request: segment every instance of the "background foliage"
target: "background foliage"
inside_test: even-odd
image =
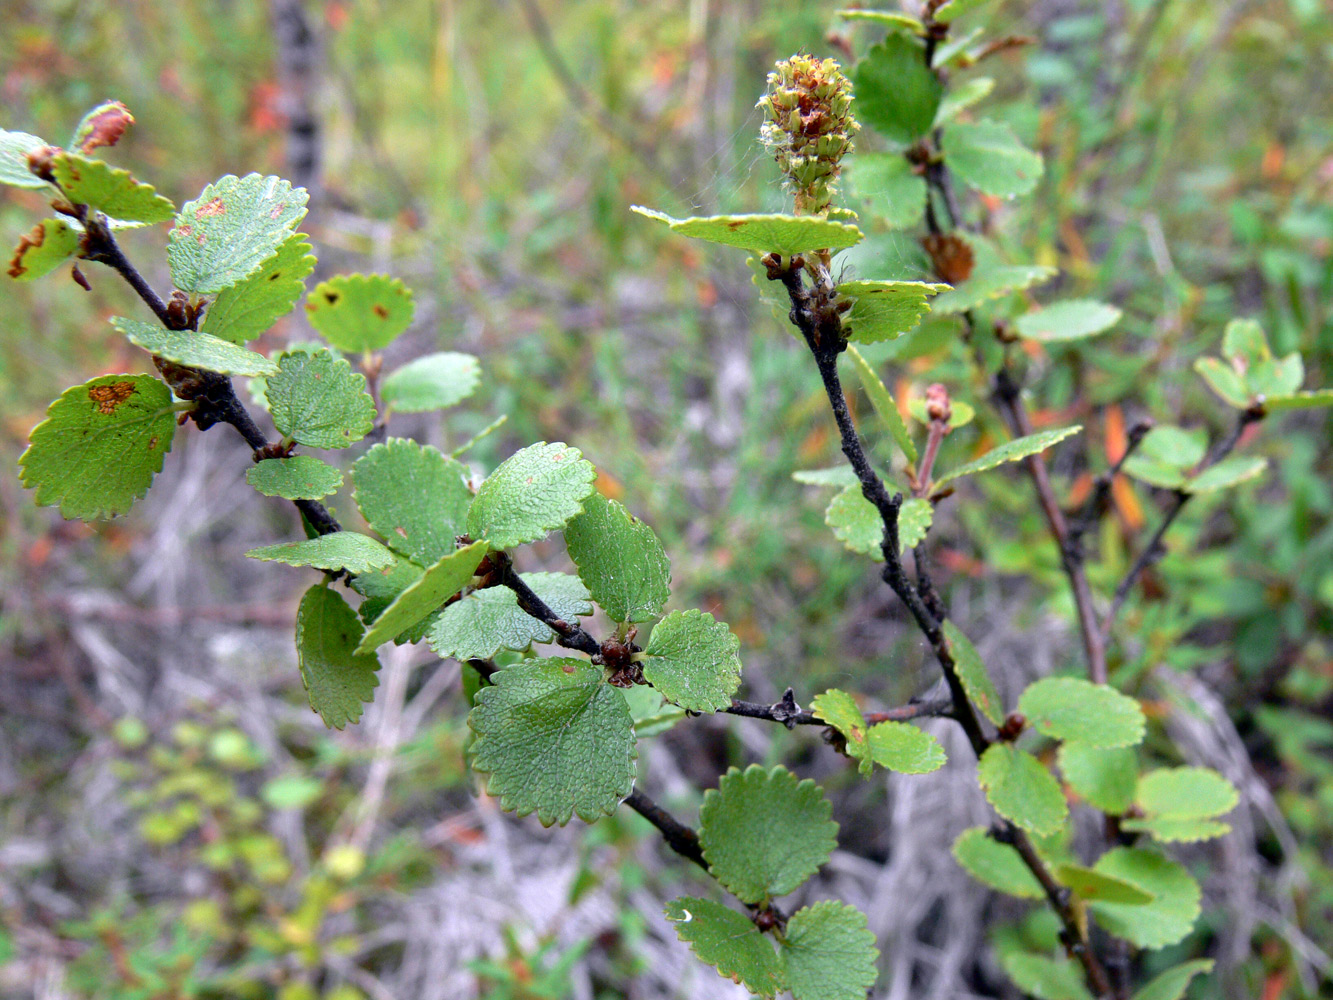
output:
[[[736,256],[677,239],[625,210],[644,202],[678,215],[779,206],[775,165],[754,142],[760,81],[776,56],[826,50],[833,9],[737,3],[501,5],[334,2],[304,8],[320,43],[316,86],[305,93],[283,3],[218,2],[187,5],[10,3],[0,65],[7,128],[43,133],[107,96],[125,101],[140,118],[115,157],[180,202],[221,173],[274,172],[314,186],[308,230],[321,250],[315,280],[346,269],[390,271],[416,292],[416,322],[392,361],[446,349],[480,355],[489,388],[450,416],[448,440],[433,416],[395,415],[394,429],[451,449],[503,414],[509,422],[477,446],[488,467],[530,440],[570,440],[599,466],[599,487],[654,526],[672,557],[673,605],[711,609],[742,637],[749,697],[773,701],[788,680],[869,692],[892,704],[928,685],[923,654],[866,564],[829,542],[815,491],[791,481],[791,470],[833,464],[837,450],[802,350],[773,320]],[[725,995],[731,987],[694,963],[656,913],[681,881],[635,819],[617,814],[577,839],[504,816],[470,793],[456,671],[419,653],[388,654],[380,693],[361,726],[331,734],[306,710],[289,645],[300,584],[241,554],[291,533],[290,511],[258,502],[242,481],[248,462],[231,441],[181,433],[157,489],[129,518],[88,528],[32,507],[13,476],[0,477],[0,713],[0,991],[17,996],[617,996]],[[1060,292],[1115,303],[1125,316],[1083,383],[1055,358],[1033,405],[1039,426],[1061,426],[1122,398],[1220,433],[1227,416],[1189,370],[1234,315],[1261,319],[1278,354],[1299,349],[1317,376],[1333,355],[1333,169],[1320,94],[1333,66],[1333,23],[1318,2],[996,2],[975,16],[1037,40],[985,68],[999,83],[986,111],[1044,154],[1047,170],[1032,196],[995,207],[1011,257],[1060,268]],[[1195,995],[1313,995],[1330,974],[1325,944],[1333,937],[1333,644],[1333,535],[1327,412],[1313,410],[1257,445],[1274,466],[1267,480],[1186,510],[1131,622],[1143,641],[1116,680],[1153,675],[1175,741],[1228,774],[1245,798],[1232,835],[1191,858],[1207,892],[1200,929],[1161,962],[1210,954],[1223,974],[1194,984]],[[883,995],[995,995],[1005,955],[1052,934],[1040,916],[1012,925],[938,847],[985,816],[969,774],[929,790],[894,777],[859,785],[813,737],[718,721],[677,729],[639,762],[680,812],[703,804],[693,784],[806,743],[794,764],[838,795],[834,814],[879,817],[864,828],[845,826],[823,887],[867,912],[880,944]],[[984,500],[942,508],[934,529],[950,593],[1008,695],[1077,657],[1063,577],[1025,483],[998,474],[977,482]],[[11,466],[47,401],[72,381],[137,362],[104,318],[134,313],[128,291],[97,273],[92,294],[8,283],[0,353],[1,442]],[[1122,482],[1102,546],[1124,548],[1121,529],[1156,520],[1148,489]],[[896,357],[904,381],[949,357],[931,326],[873,357]],[[287,133],[306,106],[318,124],[319,175],[295,177]],[[34,195],[3,189],[0,230],[15,238],[29,228]],[[878,246],[911,277],[929,278],[913,238],[891,232]],[[1142,409],[1128,404],[1088,433],[1108,450]],[[310,336],[292,322],[261,347]],[[945,468],[973,457],[960,434]],[[131,253],[157,236],[127,234]],[[1031,647],[1064,652],[1034,663]]]

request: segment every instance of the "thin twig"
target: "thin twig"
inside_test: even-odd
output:
[[[1137,449],[1153,426],[1153,422],[1146,418],[1137,422],[1130,430],[1124,451],[1110,467],[1096,478],[1091,492],[1081,512],[1069,523],[1069,536],[1071,544],[1081,546],[1082,537],[1107,511],[1115,477],[1120,474],[1125,464]]]
[[[557,643],[564,647],[578,650],[592,656],[598,656],[602,651],[602,646],[596,639],[575,623],[568,622],[561,618],[525,583],[514,569],[512,562],[507,553],[491,553],[489,557],[498,570],[498,583],[512,590],[515,594],[519,607],[529,615],[542,621],[557,634]]]
[[[622,803],[640,814],[657,828],[668,846],[676,853],[699,866],[706,872],[711,871],[704,857],[698,834],[691,828],[679,822],[639,789],[635,789]]]

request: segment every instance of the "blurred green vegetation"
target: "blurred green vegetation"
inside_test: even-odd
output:
[[[686,246],[627,212],[632,202],[698,212],[776,207],[776,170],[756,144],[755,101],[772,60],[796,50],[827,52],[833,6],[590,0],[537,4],[331,0],[305,7],[324,49],[314,97],[324,168],[309,227],[324,267],[389,270],[418,292],[418,350],[459,347],[481,355],[490,388],[447,424],[457,442],[506,413],[510,422],[476,449],[484,465],[537,438],[575,442],[603,473],[603,487],[656,527],[672,557],[677,604],[715,610],[740,634],[755,698],[837,682],[894,702],[927,684],[916,643],[892,630],[888,602],[865,565],[829,540],[815,493],[790,481],[792,470],[834,464],[838,449],[804,352],[758,302],[747,270],[730,255]],[[986,64],[999,86],[985,108],[1046,156],[1046,174],[1033,197],[990,206],[988,238],[1010,258],[1059,267],[1058,294],[1096,296],[1125,310],[1118,334],[1071,354],[1053,350],[1031,403],[1038,422],[1087,422],[1093,465],[1055,469],[1066,492],[1103,467],[1112,421],[1141,414],[1222,432],[1229,417],[1189,369],[1235,315],[1261,319],[1278,354],[1299,349],[1316,384],[1333,385],[1333,164],[1327,91],[1333,75],[1333,18],[1320,0],[1215,3],[994,1],[980,19],[1035,40]],[[369,950],[377,897],[409,891],[442,862],[420,833],[443,803],[468,794],[461,708],[434,716],[399,753],[380,838],[369,853],[347,846],[339,822],[357,793],[347,776],[367,765],[337,739],[286,730],[283,771],[215,704],[193,704],[179,719],[101,722],[74,701],[24,721],[25,688],[51,679],[34,669],[62,629],[59,594],[92,578],[111,588],[134,572],[133,546],[154,530],[144,515],[88,530],[33,508],[11,474],[0,485],[0,645],[8,750],[34,753],[0,790],[0,837],[24,830],[34,814],[77,823],[77,791],[62,788],[62,768],[92,747],[109,756],[141,849],[157,865],[197,875],[187,891],[146,891],[134,880],[76,894],[86,911],[51,930],[68,948],[65,987],[75,997],[362,996],[345,967],[395,958]],[[1323,410],[1287,417],[1254,446],[1273,461],[1267,479],[1190,505],[1125,622],[1114,679],[1133,690],[1155,669],[1205,670],[1300,845],[1296,923],[1311,942],[1333,942],[1333,423]],[[5,127],[60,139],[87,107],[108,96],[126,102],[139,120],[112,158],[181,203],[221,173],[284,172],[285,94],[269,6],[250,0],[102,3],[18,0],[5,6],[0,71]],[[92,295],[63,282],[5,286],[0,341],[0,447],[10,468],[48,401],[70,382],[145,365],[104,320],[139,307],[108,272],[89,268]],[[1065,582],[1026,481],[997,475],[945,508],[932,537],[949,589],[978,604],[1026,578],[1016,631],[1071,612]],[[941,464],[963,459],[1004,434],[949,320],[935,319],[904,339],[865,353],[910,386],[943,380],[979,408],[977,423],[949,439]],[[563,997],[573,951],[515,933],[473,969],[480,997]],[[1199,980],[1190,996],[1312,996],[1293,969],[1292,943],[1263,927],[1230,982]],[[1158,517],[1150,490],[1135,484],[1119,495],[1090,575],[1101,592],[1111,590]],[[911,233],[887,232],[870,241],[858,267],[921,278],[928,266]],[[633,893],[639,823],[619,816],[592,829],[588,845],[615,849],[617,892]],[[0,232],[15,241],[42,205],[32,192],[0,190]],[[628,904],[609,958],[610,978],[632,982],[638,916]],[[0,965],[12,957],[30,913],[0,894]],[[125,238],[135,260],[152,261],[163,233],[149,230]],[[1180,954],[1203,953],[1225,915],[1211,914]],[[241,548],[217,538],[216,559],[235,568]],[[293,322],[269,334],[269,347],[303,334]],[[1283,858],[1290,845],[1262,840],[1264,857]],[[294,670],[279,693],[300,704]],[[299,836],[273,834],[293,814]],[[166,268],[145,265],[158,288]],[[589,885],[609,876],[590,863]]]

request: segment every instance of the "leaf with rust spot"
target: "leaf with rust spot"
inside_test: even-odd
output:
[[[29,281],[45,276],[58,267],[78,250],[80,235],[64,219],[45,219],[20,239],[9,265],[7,273],[16,280]]]
[[[96,148],[115,146],[129,126],[135,124],[135,118],[121,101],[106,101],[86,113],[76,127],[69,144],[70,148],[86,154]]]
[[[112,374],[70,388],[48,407],[47,418],[32,431],[31,444],[19,460],[23,485],[36,489],[36,502],[41,506],[59,505],[63,517],[87,520],[123,514],[148,488],[169,449],[177,423],[170,390],[157,379],[147,375],[116,375]]]
[[[311,324],[334,347],[349,353],[380,350],[406,330],[411,323],[414,311],[411,291],[398,279],[378,274],[343,274],[323,282],[311,291],[305,307]]]

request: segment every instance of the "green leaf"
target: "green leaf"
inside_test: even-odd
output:
[[[848,281],[837,286],[837,293],[853,301],[852,309],[843,316],[843,331],[849,339],[861,343],[871,343],[894,339],[917,326],[921,317],[931,310],[927,300],[930,296],[950,288],[946,284],[912,281]]]
[[[1252,395],[1272,396],[1277,397],[1286,396],[1299,390],[1305,378],[1304,365],[1299,353],[1293,353],[1282,359],[1268,359],[1255,366],[1247,374],[1246,383]]]
[[[985,77],[974,77],[952,90],[946,92],[936,116],[934,127],[940,127],[954,119],[962,111],[984,99],[994,90],[995,82],[993,78]]]
[[[882,43],[872,47],[853,69],[852,76],[856,99],[855,110],[859,120],[869,125],[897,147],[906,148],[928,133],[934,122],[943,96],[943,86],[939,78],[927,65],[924,44],[907,34],[891,31]]]
[[[1012,197],[1028,193],[1035,187],[1043,172],[1043,158],[1022,145],[1008,125],[990,120],[983,120],[975,123],[952,122],[944,127],[944,150],[947,164],[967,185],[994,197]]]
[[[847,351],[859,380],[881,422],[888,431],[910,462],[915,464],[918,460],[918,453],[899,412],[892,396],[878,376],[854,345],[848,344]]]
[[[671,612],[655,626],[643,655],[642,664],[645,679],[668,700],[688,710],[702,712],[715,712],[730,705],[732,696],[739,686],[741,663],[738,655],[739,641],[725,623],[715,622],[712,615],[696,610]]]
[[[1131,808],[1138,776],[1137,757],[1133,749],[1123,748],[1110,750],[1094,748],[1075,741],[1066,741],[1058,750],[1058,763],[1064,778],[1075,792],[1092,806],[1103,812],[1114,815],[1122,815]]]
[[[620,690],[606,683],[601,670],[582,660],[551,658],[508,666],[493,676],[493,685],[480,691],[467,721],[477,736],[472,748],[474,769],[486,774],[489,793],[500,797],[502,808],[524,815],[535,811],[543,825],[564,824],[575,814],[588,823],[611,813],[632,790],[636,752],[631,716]]]
[[[676,219],[642,206],[632,206],[633,211],[666,224],[673,231],[689,237],[748,250],[759,254],[772,253],[787,255],[825,249],[839,249],[855,245],[861,238],[861,232],[854,225],[833,221],[817,216],[798,216],[771,214],[733,215]]]
[[[417,580],[398,595],[393,601],[375,620],[358,647],[358,652],[369,652],[425,619],[439,609],[447,599],[460,592],[470,581],[476,568],[488,551],[485,541],[478,541],[442,557]]]
[[[1044,892],[1040,884],[1024,863],[1017,850],[1010,845],[996,842],[984,827],[973,827],[963,832],[954,843],[952,851],[954,857],[965,870],[980,882],[998,891],[1021,898],[1044,899]]]
[[[1101,924],[1109,933],[1122,937],[1141,948],[1159,948],[1179,942],[1189,934],[1200,911],[1201,892],[1197,883],[1182,866],[1150,850],[1120,847],[1107,852],[1094,865],[1095,870],[1134,884],[1155,897],[1152,903],[1144,905],[1129,905],[1097,901],[1091,905]]]
[[[1080,678],[1068,677],[1050,677],[1036,681],[1022,693],[1017,708],[1039,732],[1054,739],[1076,741],[1091,747],[1108,748],[1131,746],[1143,741],[1146,721],[1138,702],[1106,685],[1099,685]]]
[[[31,443],[19,459],[23,486],[36,489],[35,502],[41,506],[59,505],[62,517],[88,520],[123,514],[146,492],[170,447],[177,424],[170,389],[151,375],[104,375],[67,390],[48,407],[46,418],[31,431]]]
[[[1250,404],[1249,394],[1243,378],[1232,368],[1216,358],[1205,357],[1195,360],[1194,367],[1197,373],[1202,376],[1211,389],[1228,404],[1239,409],[1246,409]]]
[[[126,336],[131,342],[158,357],[191,367],[226,375],[261,376],[275,375],[279,370],[277,364],[260,354],[208,334],[189,330],[169,330],[157,324],[113,316],[110,321],[117,331]]]
[[[170,200],[158,194],[153,186],[136,181],[127,170],[114,168],[103,161],[68,152],[62,152],[53,158],[54,177],[70,202],[76,205],[86,205],[121,224],[150,225],[168,221],[176,211]]]
[[[1224,331],[1222,353],[1240,373],[1248,373],[1263,362],[1272,359],[1272,353],[1262,326],[1254,320],[1236,319],[1229,322]]]
[[[1153,895],[1133,884],[1100,871],[1073,864],[1058,865],[1054,872],[1055,878],[1081,899],[1089,901],[1100,901],[1133,905],[1144,905],[1153,902]]]
[[[1263,457],[1229,456],[1206,469],[1197,475],[1186,479],[1182,488],[1186,493],[1197,494],[1229,488],[1262,475],[1267,467],[1267,459]]]
[[[921,33],[925,30],[920,20],[897,11],[873,10],[855,8],[835,11],[836,16],[851,21],[862,21],[886,25],[892,28],[902,28],[917,33]]]
[[[1235,808],[1239,801],[1239,792],[1225,777],[1213,770],[1201,767],[1160,768],[1145,774],[1139,779],[1134,801],[1146,815],[1174,819],[1208,819],[1223,815]]]
[[[787,984],[795,1000],[863,1000],[877,979],[875,936],[869,929],[866,916],[850,905],[827,899],[802,909],[790,917],[780,948]]]
[[[369,626],[408,588],[421,579],[425,571],[420,566],[401,556],[395,555],[393,563],[385,568],[355,576],[351,581],[351,587],[366,598],[357,609],[360,619]],[[399,645],[420,642],[441,614],[436,612],[395,635],[393,641]]]
[[[310,324],[333,346],[348,354],[381,350],[404,332],[412,322],[414,309],[411,292],[399,279],[379,274],[368,275],[356,273],[339,275],[317,285],[309,294],[305,307]]]
[[[978,778],[988,800],[998,813],[1024,829],[1038,835],[1047,835],[1058,831],[1068,819],[1068,809],[1059,784],[1047,769],[1032,755],[1006,743],[994,743],[983,753],[978,766]]]
[[[843,169],[850,191],[849,200],[858,198],[864,202],[870,213],[884,220],[890,228],[901,229],[910,228],[918,224],[924,215],[927,193],[926,181],[900,153],[871,152],[857,154],[849,159]]]
[[[1266,410],[1276,412],[1294,409],[1300,409],[1333,406],[1333,389],[1322,389],[1277,396],[1267,397],[1264,405]]]
[[[979,8],[990,2],[990,0],[950,0],[938,9],[934,16],[936,21],[943,23],[950,23],[958,17],[971,11]]]
[[[402,413],[414,413],[446,409],[471,396],[477,387],[480,377],[480,363],[474,355],[456,352],[440,352],[418,358],[399,368],[384,378],[381,384],[381,397],[386,410]]]
[[[0,130],[0,184],[24,188],[45,188],[50,189],[47,183],[36,176],[28,169],[26,157],[29,152],[47,147],[49,144],[39,137],[25,133]]]
[[[991,469],[1005,463],[1018,461],[1041,452],[1082,430],[1081,424],[1068,427],[1044,431],[1013,440],[990,451],[973,461],[952,470],[934,482],[935,489],[946,483],[962,477]]]
[[[721,778],[718,789],[706,791],[701,811],[701,845],[713,876],[745,903],[760,903],[795,890],[828,860],[836,844],[837,824],[830,819],[831,805],[813,779],[801,781],[780,765],[768,770],[753,764],[743,772],[733,767]]]
[[[50,218],[42,221],[21,238],[9,263],[7,272],[10,277],[20,281],[31,281],[45,276],[55,270],[79,250],[81,234],[63,219]]]
[[[591,464],[582,458],[579,450],[560,442],[553,443],[539,442],[515,453],[491,473],[481,485],[471,504],[468,516],[468,535],[488,541],[494,550],[508,549],[546,536],[550,531],[561,528],[583,510],[583,503],[594,491],[595,470]]]
[[[825,512],[825,522],[849,550],[869,556],[876,561],[884,561],[881,546],[884,534],[883,522],[876,507],[865,498],[859,484],[846,487],[834,496]]]
[[[854,486],[859,483],[854,470],[849,465],[841,465],[817,470],[801,470],[793,473],[792,477],[796,482],[808,485],[838,487]]]
[[[554,642],[555,633],[542,621],[529,615],[519,607],[514,591],[507,587],[496,586],[474,591],[444,608],[426,634],[431,647],[441,657],[451,656],[460,660],[490,658],[502,649],[522,651],[534,643]],[[578,577],[561,573],[521,573],[521,579],[565,622],[593,613],[588,592]]]
[[[813,714],[838,730],[845,737],[848,755],[859,761],[859,773],[869,776],[875,764],[900,773],[913,774],[928,773],[942,766],[946,759],[943,749],[933,736],[907,723],[887,721],[869,727],[852,696],[838,689],[831,689],[815,697],[812,706]]]
[[[378,683],[376,673],[380,665],[375,655],[361,655],[354,652],[364,632],[355,613],[339,594],[323,584],[310,587],[301,600],[296,619],[296,644],[301,675],[312,707],[330,728],[343,729],[348,722],[358,722],[362,713],[362,703],[373,701],[373,692]]]
[[[1151,817],[1140,819],[1126,819],[1121,822],[1121,828],[1129,832],[1146,834],[1161,843],[1195,843],[1224,836],[1231,831],[1230,825],[1222,822],[1204,819],[1185,819]]]
[[[1150,430],[1140,445],[1140,453],[1168,466],[1179,469],[1191,469],[1204,458],[1207,448],[1207,432],[1202,428],[1190,430],[1168,425],[1159,425]]]
[[[392,438],[369,449],[351,468],[355,500],[368,525],[387,540],[387,545],[422,565],[429,565],[455,552],[457,537],[466,533],[467,513],[473,497],[466,483],[468,468],[430,446],[404,439]]]
[[[1181,1000],[1191,980],[1197,975],[1210,973],[1215,963],[1210,959],[1200,959],[1184,963],[1159,974],[1133,995],[1132,1000]]]
[[[999,694],[974,646],[963,632],[950,620],[946,620],[942,627],[944,635],[955,662],[955,669],[960,682],[969,700],[987,718],[997,726],[1003,724],[1004,712]]]
[[[1089,337],[1106,331],[1120,321],[1122,311],[1112,305],[1086,299],[1060,301],[1021,315],[1013,323],[1019,336],[1047,343],[1067,341]]]
[[[344,482],[341,471],[314,457],[306,455],[296,455],[285,458],[264,459],[246,471],[246,481],[263,495],[293,500],[302,499],[318,499],[337,492]]]
[[[642,739],[657,735],[670,729],[681,719],[687,716],[686,710],[667,702],[653,687],[642,684],[635,684],[628,688],[620,688],[629,707],[634,723],[636,738]]]
[[[920,498],[911,498],[904,501],[899,511],[898,526],[900,546],[903,551],[916,546],[924,539],[933,521],[933,506],[928,500]]]
[[[1023,992],[1039,1000],[1093,1000],[1084,983],[1078,965],[1067,959],[1053,959],[1048,956],[1012,950],[1003,956],[1001,961],[1006,973]]]
[[[282,354],[278,359],[279,373],[267,379],[265,389],[268,406],[276,428],[287,438],[311,447],[333,449],[348,447],[366,435],[374,427],[375,413],[373,401],[366,391],[366,381],[363,375],[353,372],[349,363],[324,349],[315,353],[291,352]]]
[[[244,555],[258,560],[279,562],[296,567],[308,566],[329,571],[345,570],[354,574],[366,573],[392,565],[394,558],[392,552],[379,542],[369,536],[349,531],[337,531],[314,538],[251,549]]]
[[[970,278],[932,300],[932,311],[941,314],[952,314],[961,313],[1012,292],[1022,290],[1047,280],[1057,273],[1056,268],[1034,265],[986,267],[978,267]]]
[[[782,963],[770,940],[761,934],[750,917],[715,902],[695,897],[681,897],[668,903],[665,909],[667,920],[674,924],[679,938],[690,945],[696,956],[706,964],[715,967],[721,976],[735,980],[752,993],[766,997],[773,997],[787,986]]]
[[[619,623],[649,621],[659,616],[670,595],[670,563],[662,545],[650,526],[631,515],[618,503],[594,491],[583,500],[583,511],[565,525],[564,535],[569,554],[594,600],[612,621]]]
[[[305,215],[308,193],[275,176],[263,177],[253,172],[242,179],[230,174],[207,186],[198,199],[184,205],[169,233],[168,258],[174,285],[184,292],[205,294],[218,292],[248,277],[279,249]]]
[[[206,311],[201,326],[204,332],[236,344],[243,344],[258,337],[272,327],[277,320],[291,312],[304,291],[305,279],[313,272],[317,262],[306,235],[292,232],[281,244],[276,252],[265,260],[259,268],[247,278],[222,290]]]

